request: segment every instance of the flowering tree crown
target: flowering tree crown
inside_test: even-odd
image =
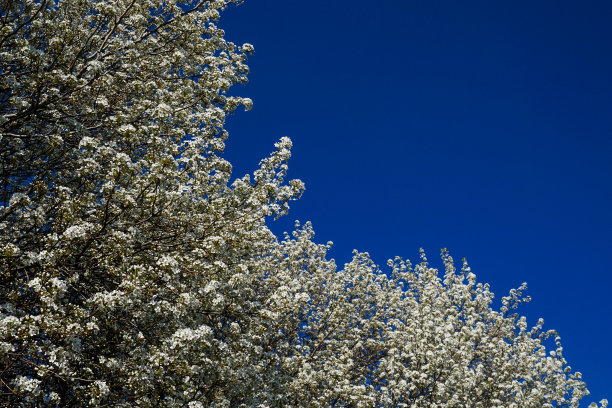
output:
[[[567,366],[557,337],[553,352],[546,352],[545,340],[556,335],[543,330],[541,321],[532,329],[513,311],[523,300],[524,285],[503,299],[501,310],[493,310],[489,286],[478,283],[466,264],[457,272],[450,256],[444,253],[444,277],[424,261],[414,267],[399,258],[389,263],[389,272],[383,272],[362,252],[340,270],[327,256],[328,245],[314,244],[311,224],[298,227],[279,241],[264,224],[267,217],[284,215],[304,189],[300,180],[285,180],[292,142],[284,137],[253,174],[230,182],[231,166],[222,156],[227,137],[224,120],[240,106],[250,110],[251,99],[228,95],[231,85],[246,82],[246,57],[254,47],[229,43],[217,24],[221,13],[233,0],[0,0],[0,307],[0,406],[9,407],[329,407],[575,407],[587,392],[583,381]]]

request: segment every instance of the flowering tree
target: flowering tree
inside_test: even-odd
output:
[[[285,215],[289,202],[304,190],[300,180],[285,181],[291,142],[284,137],[254,173],[230,183],[231,165],[221,157],[227,135],[223,127],[226,116],[241,106],[250,109],[251,100],[226,95],[232,84],[246,82],[245,57],[254,47],[227,42],[217,24],[220,12],[234,0],[199,0],[180,3],[175,0],[0,0],[0,264],[0,407],[77,407],[81,406],[156,407],[390,406],[432,407],[576,407],[587,391],[579,375],[567,367],[557,338],[554,351],[547,353],[542,322],[530,329],[513,311],[522,300],[523,287],[503,299],[501,311],[491,309],[492,295],[487,285],[478,284],[466,265],[457,273],[449,256],[444,254],[446,269],[443,279],[425,261],[415,267],[397,258],[388,273],[383,273],[363,253],[339,271],[326,254],[328,246],[315,244],[309,223],[279,241],[265,226],[266,217]]]

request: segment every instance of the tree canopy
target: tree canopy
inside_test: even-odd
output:
[[[286,215],[290,201],[299,198],[304,188],[299,180],[285,180],[292,142],[284,137],[251,175],[231,180],[231,164],[222,158],[226,140],[225,118],[241,106],[250,110],[251,100],[229,95],[230,86],[247,81],[246,57],[254,46],[229,43],[218,23],[221,11],[235,0],[0,0],[0,308],[0,406],[9,407],[489,407],[578,407],[580,399],[588,393],[579,373],[568,367],[557,335],[539,323],[530,328],[515,310],[523,301],[524,286],[510,292],[496,311],[488,285],[479,283],[465,262],[458,270],[449,254],[443,251],[443,273],[430,266],[424,254],[416,266],[396,257],[383,271],[364,253],[355,253],[352,261],[339,269],[327,255],[330,244],[317,244],[309,223],[278,239],[266,226],[266,219]]]

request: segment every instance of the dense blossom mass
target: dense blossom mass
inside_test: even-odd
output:
[[[577,407],[587,391],[580,375],[567,365],[558,337],[538,323],[532,328],[516,312],[524,287],[511,291],[498,311],[492,308],[493,293],[464,265],[457,271],[449,254],[443,253],[445,271],[439,274],[424,258],[416,266],[397,258],[382,272],[365,253],[355,253],[352,261],[339,270],[327,254],[330,245],[315,244],[310,223],[279,239],[265,225],[266,218],[282,216],[304,188],[300,180],[285,181],[291,141],[283,137],[253,175],[230,181],[231,165],[221,157],[226,139],[225,117],[241,106],[250,109],[250,99],[227,95],[232,84],[247,82],[246,56],[254,47],[227,42],[218,24],[219,14],[232,0],[0,0],[0,357],[0,407],[404,407]]]

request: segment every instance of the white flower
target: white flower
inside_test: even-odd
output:
[[[24,376],[17,376],[14,381],[15,389],[19,392],[27,394],[38,395],[42,392],[39,388],[41,381],[33,378],[29,378]]]
[[[110,391],[109,387],[108,386],[105,381],[97,380],[94,383],[100,392],[101,395],[104,396],[108,395]]]
[[[63,234],[62,234],[64,238],[70,239],[74,239],[81,238],[86,236],[86,232],[85,228],[81,225],[75,225],[66,229]]]
[[[123,124],[125,125],[121,125],[117,130],[120,134],[128,134],[136,131],[136,129],[133,125],[129,124]]]
[[[248,111],[252,109],[253,105],[253,101],[249,98],[242,98],[242,103],[245,108],[246,111]]]

